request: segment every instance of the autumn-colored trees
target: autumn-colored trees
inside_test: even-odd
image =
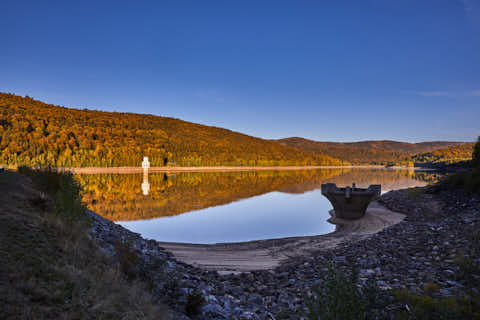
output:
[[[296,137],[278,140],[278,142],[284,145],[297,148],[301,150],[323,154],[349,162],[353,164],[360,165],[370,164],[377,165],[385,165],[391,163],[407,162],[409,158],[409,155],[402,152],[389,150],[378,148],[368,148],[365,146],[357,146],[344,143],[320,142]]]
[[[0,162],[15,165],[70,167],[99,166],[139,166],[143,156],[149,156],[152,166],[174,165],[185,166],[214,166],[221,165],[244,166],[311,165],[340,165],[341,161],[321,154],[302,151],[280,145],[274,142],[245,135],[228,130],[191,123],[176,119],[156,116],[127,113],[119,113],[72,109],[46,104],[28,97],[22,97],[11,94],[0,93]]]
[[[275,141],[261,139],[219,128],[190,123],[177,119],[148,115],[72,109],[46,104],[28,97],[22,97],[11,94],[0,93],[0,162],[13,165],[71,167],[94,166],[98,167],[127,166],[139,166],[143,156],[149,156],[152,166],[176,165],[181,166],[277,166],[373,164],[394,164],[407,165],[412,162],[448,162],[471,159],[473,143],[453,146],[447,142],[430,142],[413,144],[391,141],[369,141],[354,143],[337,143],[317,142],[299,138],[292,138]],[[418,150],[429,151],[412,158],[413,151],[418,154]],[[432,151],[441,147],[445,149]]]
[[[480,171],[480,136],[479,136],[476,143],[474,147],[473,156],[473,167],[479,169]]]
[[[457,146],[453,146],[436,150],[430,152],[418,154],[413,156],[412,159],[417,163],[438,163],[440,162],[448,164],[463,161],[467,161],[472,159],[472,154],[474,146],[474,143],[465,143]]]
[[[413,143],[409,143],[393,141],[369,141],[349,143],[319,142],[300,138],[288,138],[279,140],[279,143],[305,151],[320,153],[358,165],[367,164],[412,166],[416,163],[419,164],[444,162],[445,163],[452,163],[472,159],[473,143],[449,142],[436,141],[432,142]]]

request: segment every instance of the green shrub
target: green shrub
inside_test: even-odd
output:
[[[449,185],[465,189],[467,191],[476,193],[480,193],[480,136],[479,136],[476,144],[475,144],[472,156],[472,170],[465,172],[460,172],[449,176],[443,180],[443,183]]]
[[[21,174],[29,176],[39,189],[47,193],[53,200],[53,213],[67,222],[72,223],[79,220],[83,217],[85,217],[85,207],[82,202],[81,186],[79,184],[73,177],[71,173],[57,171],[49,168],[36,170],[25,166],[17,168]]]
[[[480,234],[476,231],[475,231],[468,234],[468,244],[463,251],[459,252],[455,260],[459,267],[459,272],[458,277],[465,280],[468,289],[475,288],[480,288],[480,262],[477,257],[480,257]]]
[[[434,295],[435,292],[431,292],[421,295],[412,293],[405,289],[403,290],[395,291],[394,295],[397,300],[406,306],[405,309],[397,314],[395,318],[402,319],[449,320],[466,319],[480,319],[480,295],[468,296],[460,296],[441,298],[436,298]]]
[[[338,320],[373,319],[378,318],[380,310],[384,307],[386,301],[381,291],[373,282],[369,282],[361,288],[357,287],[357,281],[358,275],[354,269],[350,277],[340,270],[336,270],[332,265],[329,270],[323,282],[319,285],[313,288],[314,298],[309,301],[308,306],[309,312],[308,317],[313,320],[326,319]]]
[[[421,197],[423,193],[423,188],[415,187],[416,188],[411,188],[407,189],[407,194],[409,199],[415,200],[419,200]]]
[[[465,284],[462,294],[458,293],[455,296],[439,298],[437,293],[442,289],[439,285],[432,283],[425,285],[423,294],[416,294],[405,290],[394,291],[394,295],[397,300],[407,307],[396,316],[400,319],[443,319],[447,320],[452,319],[480,319],[480,296],[477,290],[480,286],[480,281],[478,277],[480,274],[480,264],[476,259],[480,254],[480,236],[477,232],[473,232],[468,235],[469,241],[464,251],[459,253],[454,262],[459,265],[458,279],[463,279]]]
[[[472,171],[464,172],[457,173],[449,176],[443,181],[443,183],[456,187],[464,189],[469,192],[480,193],[480,168]]]
[[[118,257],[121,271],[126,275],[127,279],[131,280],[135,279],[137,275],[136,271],[136,267],[138,262],[138,256],[134,249],[132,248],[131,244],[119,241],[117,241],[115,245],[116,252]]]

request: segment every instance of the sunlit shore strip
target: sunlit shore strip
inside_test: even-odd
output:
[[[201,172],[214,171],[218,172],[233,171],[263,171],[270,170],[268,171],[283,170],[304,170],[327,169],[342,169],[365,168],[371,169],[372,168],[384,169],[387,167],[380,165],[360,165],[356,166],[261,166],[222,166],[200,167],[151,167],[147,170],[150,172]],[[82,167],[80,168],[58,168],[58,170],[70,172],[76,174],[98,174],[105,173],[118,174],[141,173],[145,170],[140,167]],[[412,170],[420,168],[394,166],[387,169],[405,169]]]
[[[232,243],[204,244],[176,243],[172,242],[157,242],[159,246],[169,251],[180,261],[208,270],[215,270],[221,274],[237,273],[263,269],[272,269],[278,266],[283,262],[294,257],[308,256],[316,251],[334,248],[341,243],[351,243],[371,236],[392,225],[399,223],[405,218],[404,214],[393,212],[377,202],[373,202],[369,207],[365,216],[357,220],[347,220],[336,218],[333,210],[331,209],[329,222],[334,224],[338,227],[334,232],[322,235],[312,236],[303,236]]]

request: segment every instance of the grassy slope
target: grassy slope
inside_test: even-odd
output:
[[[167,312],[152,302],[152,298],[140,283],[128,282],[116,266],[100,252],[87,236],[87,226],[84,220],[72,216],[58,205],[58,201],[52,201],[44,192],[40,192],[30,179],[16,172],[7,171],[0,174],[0,260],[0,307],[2,319],[144,319],[163,318]],[[65,194],[57,191],[57,194],[65,199]],[[57,215],[51,214],[56,206]]]

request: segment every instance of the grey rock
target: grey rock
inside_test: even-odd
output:
[[[202,315],[208,319],[213,319],[211,318],[220,319],[227,319],[227,315],[221,307],[217,304],[207,304],[202,307]]]

